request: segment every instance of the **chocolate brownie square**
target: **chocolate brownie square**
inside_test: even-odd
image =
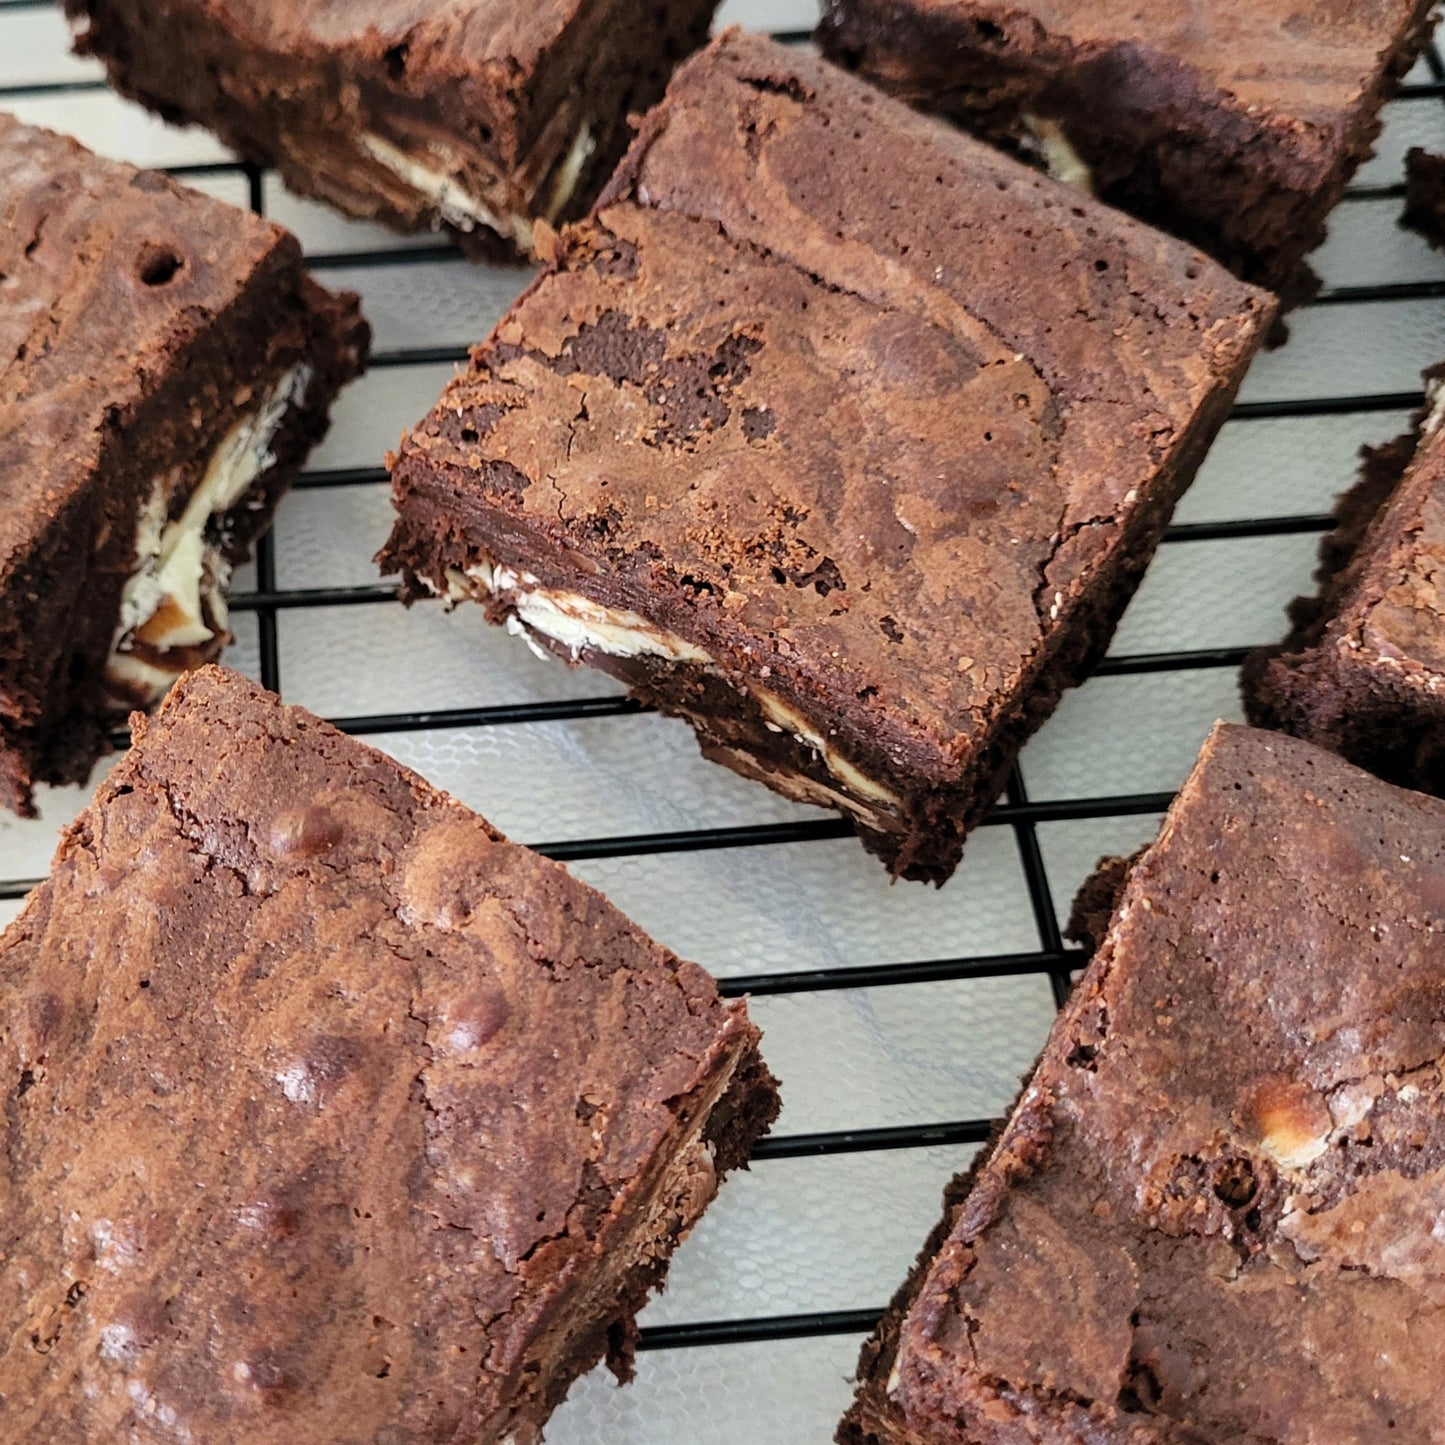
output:
[[[389,759],[229,672],[208,667],[183,681],[62,839],[51,874],[0,941],[0,1057],[6,1148],[0,1159],[0,1402],[7,1441],[159,1440],[283,1445],[440,1441],[533,1445],[572,1381],[606,1354],[627,1374],[636,1310],[665,1273],[669,1256],[778,1109],[744,1003],[723,1003],[707,973],[660,948],[596,893]]]
[[[827,0],[820,37],[826,52],[898,95],[947,115],[988,138],[1027,153],[1054,172],[1208,251],[1244,278],[1279,291],[1289,303],[1305,298],[1317,284],[1302,259],[1324,239],[1326,217],[1379,133],[1381,107],[1417,55],[1432,24],[1431,0],[1155,0],[1125,6],[1105,0]]]
[[[1394,782],[1445,795],[1445,429],[1445,367],[1426,375],[1428,403],[1415,419],[1412,431],[1386,446],[1366,452],[1360,480],[1336,506],[1336,527],[1322,542],[1318,596],[1296,600],[1291,609],[1293,630],[1281,646],[1257,651],[1243,669],[1245,702],[1252,721],[1311,739]]]
[[[1417,231],[1438,248],[1445,245],[1445,158],[1416,147],[1408,151],[1406,157],[1406,206],[1402,219],[1403,224]]]
[[[66,0],[66,11],[79,26],[77,49],[102,59],[116,88],[173,121],[204,124],[246,158],[278,168],[289,186],[356,215],[406,230],[445,227],[474,255],[527,253],[552,224],[582,215],[628,144],[628,111],[645,109],[661,95],[674,64],[705,40],[717,0],[460,0],[447,4],[420,4],[415,0],[76,0]]]
[[[837,1437],[845,1445],[1011,1445],[1041,1441],[1104,1445],[1314,1445],[1318,1442],[1436,1442],[1445,1391],[1445,1083],[1445,803],[1388,786],[1312,745],[1280,735],[1220,725],[1152,845],[1130,869],[1109,928],[1007,1123],[974,1172],[949,1188],[944,1219],[860,1359],[858,1396]]]
[[[104,749],[106,732],[136,706],[151,705],[184,669],[215,658],[229,638],[223,590],[326,425],[332,398],[363,364],[369,335],[353,296],[327,294],[303,269],[299,244],[281,228],[175,184],[161,175],[96,157],[73,142],[0,114],[0,462],[7,502],[0,523],[0,804],[29,815],[34,782],[81,782]]]
[[[416,593],[475,599],[540,646],[618,674],[645,700],[694,723],[707,755],[798,800],[842,809],[899,875],[943,881],[956,867],[966,830],[994,803],[1018,747],[1099,654],[1223,416],[1273,310],[1272,301],[1193,252],[813,58],[734,30],[682,68],[598,206],[403,445],[392,470],[398,519],[381,561]]]

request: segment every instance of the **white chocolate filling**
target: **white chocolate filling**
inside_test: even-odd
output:
[[[1020,118],[1036,140],[1048,174],[1055,179],[1093,194],[1094,184],[1091,169],[1074,148],[1063,129],[1055,120],[1026,112]]]
[[[585,121],[580,127],[565,158],[558,169],[545,215],[546,221],[554,223],[574,193],[584,168],[596,149],[596,142],[588,125]]]
[[[535,632],[564,648],[575,663],[587,649],[622,658],[655,657],[674,663],[694,663],[722,675],[710,653],[671,632],[653,626],[632,610],[607,608],[570,591],[544,587],[535,575],[483,560],[463,570],[448,569],[445,590],[426,584],[452,602],[478,596],[499,598],[512,609],[507,630],[522,633]],[[843,757],[803,715],[769,690],[750,683],[749,690],[770,729],[788,734],[815,752],[833,777],[859,799],[891,809],[902,808],[899,795],[872,779]],[[807,799],[857,809],[831,790],[816,786],[828,797]]]
[[[135,548],[136,568],[125,585],[107,673],[127,698],[157,699],[184,669],[160,667],[130,654],[136,641],[158,652],[191,648],[213,640],[217,632],[205,621],[207,614],[224,628],[227,613],[222,590],[229,580],[229,565],[205,533],[209,520],[230,510],[276,460],[272,446],[288,411],[303,398],[314,373],[302,362],[283,375],[254,412],[237,423],[220,443],[180,517],[166,522],[175,473],[159,478],[138,519]]]
[[[521,247],[530,250],[533,238],[531,222],[527,217],[515,214],[501,215],[484,201],[468,192],[447,172],[420,163],[391,142],[371,132],[362,132],[358,140],[368,155],[416,192],[430,199],[435,205],[439,219],[464,231],[472,231],[479,223],[513,240]]]
[[[901,801],[895,793],[866,776],[839,754],[796,710],[772,693],[754,685],[750,690],[770,725],[791,735],[817,753],[830,773],[859,797],[891,807],[901,806]]]
[[[522,249],[531,251],[534,241],[532,219],[523,213],[502,211],[465,189],[449,170],[421,162],[390,141],[372,132],[361,132],[358,141],[369,157],[420,195],[427,197],[435,206],[438,220],[470,233],[479,223],[512,240]],[[543,216],[549,222],[555,220],[572,197],[585,166],[596,147],[589,125],[583,122],[559,167]],[[454,162],[450,170],[460,169]]]

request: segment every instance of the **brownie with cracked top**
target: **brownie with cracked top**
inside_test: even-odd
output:
[[[323,432],[336,391],[362,367],[369,337],[354,296],[328,294],[304,271],[299,244],[282,228],[142,170],[97,157],[74,142],[0,114],[0,468],[5,506],[0,522],[0,805],[31,814],[33,783],[82,782],[131,707],[152,705],[182,670],[215,658],[229,638],[223,589],[267,524],[281,494]]]
[[[722,1002],[711,977],[652,942],[598,894],[384,756],[221,668],[184,679],[62,839],[51,874],[0,941],[0,1059],[6,1151],[0,1158],[0,1405],[8,1441],[244,1441],[251,1445],[441,1440],[531,1445],[572,1381],[606,1354],[627,1375],[637,1309],[664,1274],[669,1255],[777,1112],[777,1098],[743,1002]]]
[[[559,260],[529,289],[393,459],[396,523],[381,563],[404,574],[409,592],[476,599],[539,645],[617,673],[644,699],[693,722],[708,755],[798,800],[842,809],[898,874],[942,881],[956,867],[966,829],[993,804],[1018,746],[1097,656],[1222,418],[1272,311],[1272,301],[1190,250],[807,56],[733,30],[681,68],[588,222],[568,234]]]
[[[1283,729],[1330,748],[1395,783],[1445,795],[1445,425],[1445,366],[1425,374],[1427,399],[1410,432],[1383,447],[1367,450],[1359,481],[1336,505],[1336,526],[1322,541],[1318,596],[1297,599],[1291,607],[1292,631],[1280,646],[1260,650],[1247,661],[1243,675],[1246,707],[1253,722]]]
[[[205,124],[245,157],[278,168],[291,188],[402,230],[446,227],[469,253],[494,256],[529,252],[556,222],[581,216],[628,145],[628,112],[645,109],[660,96],[674,65],[706,39],[716,0],[265,0],[66,0],[66,11],[78,25],[77,49],[103,60],[116,87],[171,120]]]
[[[1303,258],[1324,239],[1326,217],[1380,132],[1380,110],[1428,37],[1433,0],[1152,0],[1123,6],[1114,0],[827,0],[820,35],[825,51],[893,92],[1019,151],[1113,203],[1204,248],[1241,275],[1298,302],[1318,285]]]
[[[1005,1127],[974,1172],[949,1188],[943,1220],[860,1360],[858,1399],[837,1435],[842,1445],[1084,1445],[1312,1445],[1316,1442],[1438,1442],[1445,1388],[1445,1078],[1445,803],[1382,783],[1327,752],[1283,735],[1219,725],[1151,847],[1132,865],[1104,936]]]

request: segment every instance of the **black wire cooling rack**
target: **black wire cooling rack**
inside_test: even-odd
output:
[[[1172,800],[1167,790],[1031,799],[1022,770],[1016,767],[1006,793],[982,827],[1012,830],[1030,907],[1037,945],[1024,951],[731,974],[721,982],[725,994],[764,997],[1034,975],[1046,978],[1056,1006],[1064,1000],[1080,955],[1064,947],[1055,892],[1040,841],[1041,825],[1158,815]],[[842,819],[809,813],[784,821],[582,837],[537,845],[542,853],[569,862],[821,842],[851,835]],[[892,1279],[864,1307],[750,1315],[743,1299],[727,1316],[643,1327],[641,1349],[652,1352],[861,1334],[873,1326]],[[341,729],[358,736],[385,736],[614,718],[644,711],[624,696],[541,699],[424,710],[360,713],[330,718]],[[257,676],[276,693],[286,693],[277,624],[291,609],[334,609],[396,605],[394,588],[383,582],[308,589],[278,585],[275,538],[268,534],[257,548],[254,589],[232,596],[231,611],[255,616]],[[949,1120],[779,1134],[758,1145],[757,1161],[974,1145],[986,1139],[995,1121],[983,1116]],[[1417,389],[1356,392],[1241,401],[1230,417],[1234,423],[1405,413],[1422,402]],[[1330,523],[1324,510],[1184,522],[1172,526],[1164,544],[1244,541],[1322,533]],[[1100,678],[1236,669],[1250,647],[1212,645],[1111,655],[1097,671]],[[1327,286],[1307,310],[1445,299],[1445,267],[1432,277]],[[337,268],[424,267],[457,256],[448,244],[415,243],[311,254],[308,263],[322,275]],[[1445,66],[1433,45],[1392,106],[1392,112],[1445,98]],[[73,97],[104,89],[98,78],[0,85],[0,108],[49,97]],[[264,214],[267,185],[261,170],[222,160],[169,167],[181,179],[244,175],[251,208]],[[308,471],[297,490],[315,492],[382,485],[387,473],[380,465]],[[374,377],[396,368],[466,360],[461,346],[380,349],[370,361]],[[1386,207],[1392,224],[1404,185],[1389,181],[1354,185],[1343,204]],[[636,1423],[608,1426],[604,1409],[590,1424],[578,1425],[568,1439],[662,1439]],[[0,0],[0,15],[10,19],[19,14],[52,15],[48,0]],[[36,883],[34,877],[0,881],[0,899],[18,900]],[[1381,417],[1378,432],[1362,420],[1360,439],[1385,440],[1395,429]],[[716,1434],[707,1438],[764,1440],[755,1423],[742,1435]],[[837,1352],[839,1379],[851,1360],[852,1342]],[[774,32],[787,41],[806,42],[807,31]],[[816,1439],[826,1439],[832,1420],[818,1418]]]

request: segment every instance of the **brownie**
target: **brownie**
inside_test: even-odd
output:
[[[447,1441],[531,1445],[573,1380],[606,1354],[627,1375],[637,1308],[664,1275],[670,1253],[778,1110],[744,1002],[722,1002],[710,976],[655,944],[598,894],[388,758],[222,668],[205,668],[181,682],[61,841],[51,874],[0,941],[6,1003],[0,1035],[5,1150],[0,1168],[0,1402],[8,1441],[246,1441],[250,1445]]]
[[[491,257],[527,251],[559,221],[581,216],[629,143],[628,111],[645,109],[660,96],[675,63],[705,40],[717,0],[453,0],[166,0],[65,0],[67,13],[79,24],[77,50],[103,60],[116,87],[174,122],[199,122],[252,162],[277,167],[290,187],[405,231],[446,226],[469,253]]]
[[[281,228],[148,172],[96,157],[73,142],[0,116],[0,456],[7,505],[0,519],[0,804],[29,815],[34,782],[82,782],[105,746],[105,734],[135,706],[152,705],[181,671],[214,658],[229,639],[223,589],[326,425],[333,396],[362,366],[369,336],[353,295],[329,295],[303,269],[299,244]]]
[[[1318,596],[1296,600],[1291,609],[1292,630],[1282,645],[1258,651],[1247,662],[1242,676],[1246,707],[1252,722],[1285,730],[1332,749],[1393,782],[1445,795],[1445,469],[1445,367],[1426,374],[1428,405],[1415,417],[1412,432],[1366,454],[1359,480],[1336,507],[1336,526],[1322,542]]]
[[[845,1445],[1086,1445],[1315,1445],[1319,1442],[1438,1442],[1445,1376],[1445,1076],[1445,803],[1383,784],[1327,752],[1285,736],[1220,724],[1153,844],[1132,867],[1110,926],[1002,1132],[972,1175],[951,1186],[942,1223],[860,1359],[858,1396],[837,1437]]]
[[[492,617],[567,658],[611,670],[647,701],[694,723],[706,754],[798,800],[843,809],[898,874],[941,881],[956,867],[965,830],[994,803],[1016,749],[1099,653],[1224,414],[1272,311],[1272,301],[1184,246],[1109,210],[814,58],[732,30],[681,69],[589,221],[568,234],[560,258],[523,296],[393,460],[396,525],[381,560],[410,590],[487,601]]]
[[[1091,189],[1101,197],[1201,247],[1248,280],[1278,290],[1289,303],[1306,298],[1317,284],[1302,259],[1324,239],[1326,217],[1379,133],[1381,107],[1418,53],[1430,29],[1431,0],[1155,0],[1125,6],[1106,0],[827,0],[820,35],[825,51],[894,93],[939,112]]]
[[[1406,205],[1402,220],[1403,224],[1417,231],[1438,248],[1445,245],[1445,158],[1416,147],[1406,153]]]

